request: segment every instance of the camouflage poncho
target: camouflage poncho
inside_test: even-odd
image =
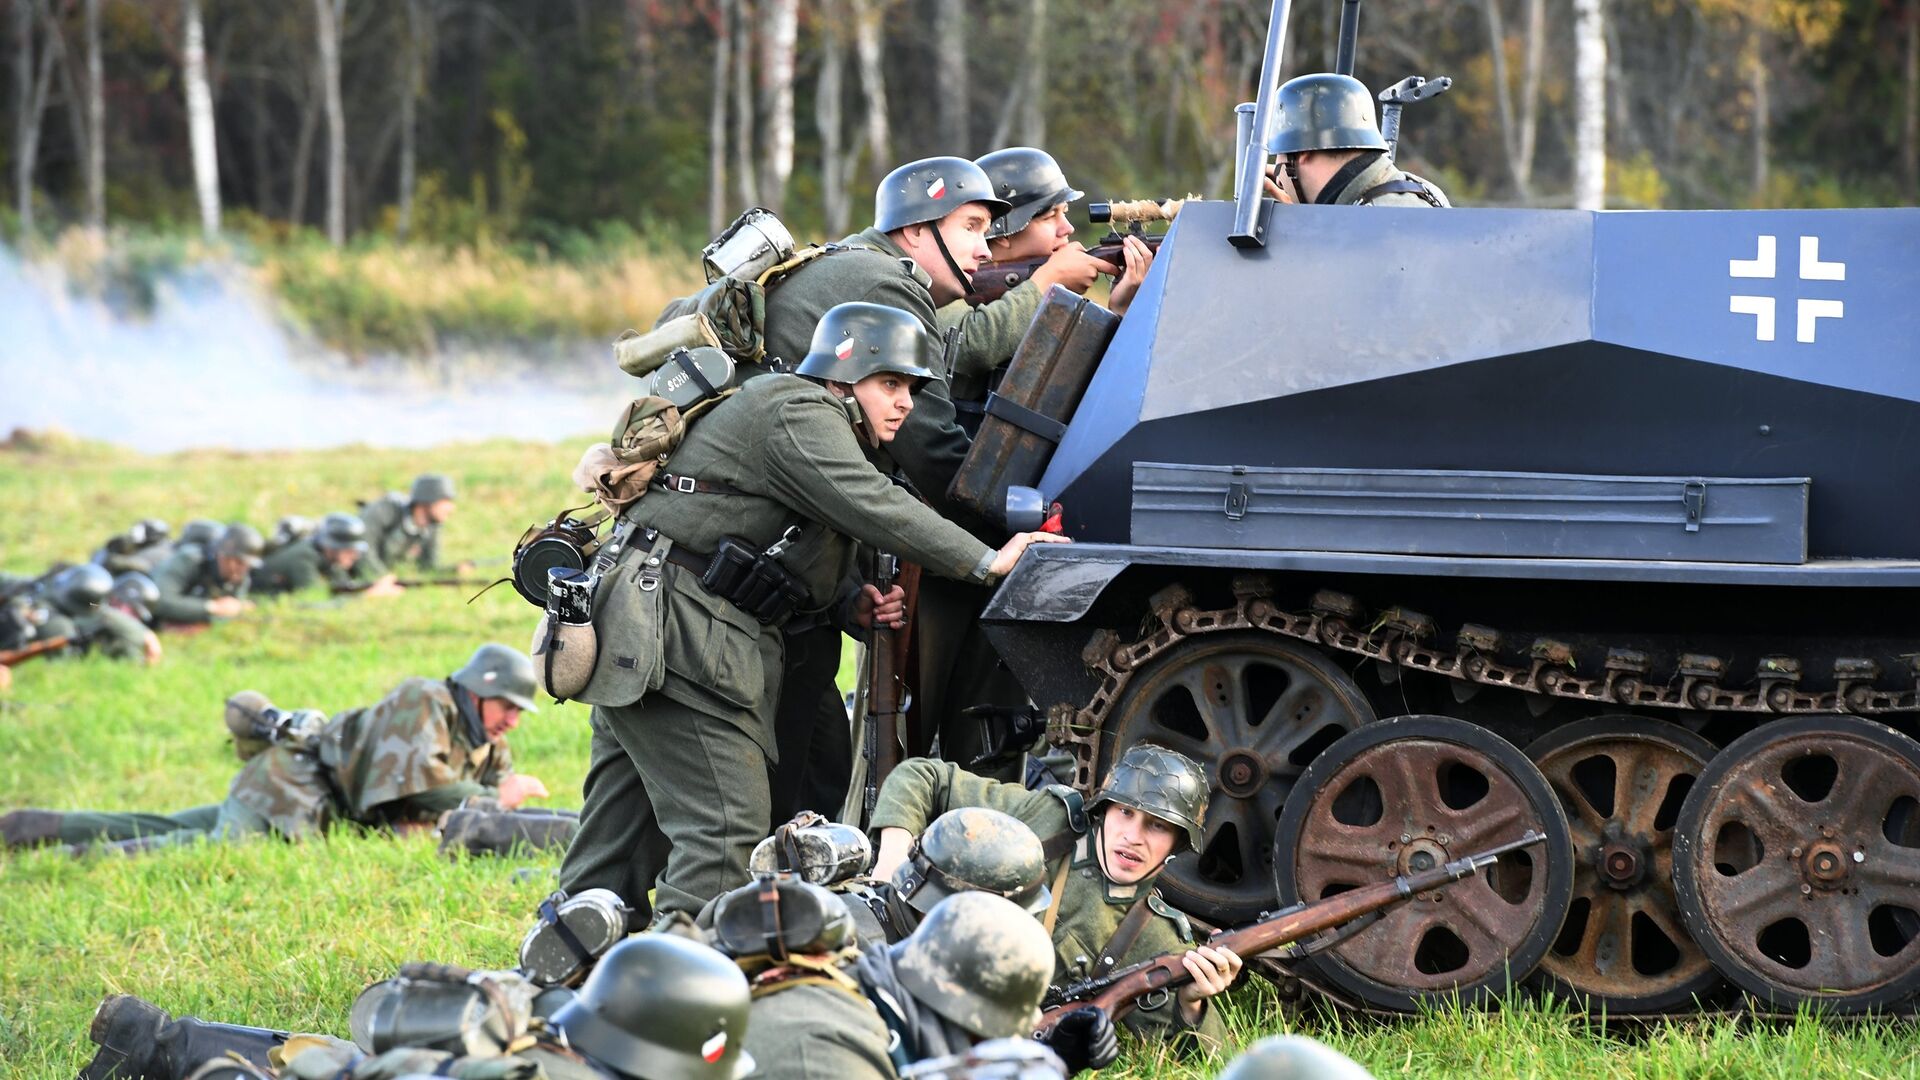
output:
[[[505,741],[486,741],[477,718],[456,704],[455,690],[442,681],[410,677],[376,704],[337,714],[307,746],[277,745],[249,760],[233,782],[228,798],[267,818],[276,831],[293,838],[325,827],[336,817],[374,826],[411,818],[402,801],[458,785],[492,788],[513,769]]]

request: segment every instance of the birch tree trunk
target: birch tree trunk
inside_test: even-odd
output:
[[[84,31],[86,39],[85,109],[87,120],[85,125],[87,138],[85,150],[86,226],[96,230],[104,229],[105,220],[104,193],[104,98],[100,22],[100,0],[84,0]]]
[[[843,142],[844,107],[843,103],[845,7],[834,0],[821,4],[821,60],[815,95],[815,122],[820,141],[820,168],[824,225],[828,235],[836,237],[846,233],[850,211],[847,194]]]
[[[854,39],[865,111],[865,142],[870,155],[870,166],[877,173],[895,166],[891,144],[888,96],[884,78],[883,55],[883,25],[885,0],[851,0],[854,23]]]
[[[1920,202],[1920,0],[1908,0],[1906,7],[1907,22],[1904,103],[1901,154],[1903,178],[1909,203]]]
[[[185,96],[196,194],[204,236],[210,240],[219,234],[221,219],[218,161],[214,109],[207,69],[204,32],[199,0],[183,0],[185,47]]]
[[[405,0],[404,16],[407,35],[403,46],[402,83],[400,96],[398,189],[397,194],[396,233],[399,240],[406,241],[411,231],[417,175],[416,145],[417,135],[417,102],[423,82],[423,56],[426,37],[426,14],[422,9],[420,0]]]
[[[1764,207],[1769,199],[1770,175],[1770,88],[1765,57],[1766,49],[1764,20],[1756,16],[1752,19],[1747,54],[1747,62],[1750,90],[1752,140],[1751,151],[1751,206]]]
[[[733,0],[737,18],[734,28],[733,74],[734,78],[734,167],[742,209],[759,205],[760,201],[754,155],[755,108],[752,90],[753,82],[752,44],[753,0]]]
[[[1542,76],[1544,65],[1546,35],[1545,16],[1545,0],[1528,0],[1528,21],[1520,107],[1518,177],[1523,197],[1531,202],[1531,179],[1536,153]]]
[[[934,92],[938,106],[939,153],[969,157],[973,156],[969,138],[970,102],[967,45],[971,30],[967,20],[965,0],[936,0],[933,32],[936,51]]]
[[[794,76],[798,26],[798,0],[763,0],[762,17],[761,113],[764,150],[760,186],[765,205],[777,214],[784,210],[785,189],[792,172],[794,157]]]
[[[339,26],[345,0],[313,0],[328,145],[326,180],[326,231],[329,242],[336,247],[342,246],[345,238],[345,129],[340,87]]]
[[[1028,22],[1024,30],[1025,61],[1024,72],[1025,91],[1017,127],[1018,137],[1023,145],[1043,148],[1046,141],[1046,105],[1048,60],[1046,46],[1051,43],[1046,33],[1048,0],[1029,0]]]
[[[733,0],[720,0],[717,12],[708,133],[708,155],[709,173],[708,204],[709,236],[717,236],[727,223],[727,180],[729,72],[733,45],[732,30]]]
[[[1573,203],[1576,208],[1593,210],[1604,209],[1606,177],[1606,85],[1607,53],[1602,0],[1573,0],[1575,52],[1574,89],[1575,130]]]

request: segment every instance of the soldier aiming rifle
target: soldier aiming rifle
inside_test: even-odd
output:
[[[1110,225],[1109,233],[1094,246],[1084,250],[1087,257],[1117,267],[1126,265],[1128,238],[1139,241],[1151,254],[1157,254],[1166,233],[1145,231],[1144,225],[1149,222],[1173,222],[1184,203],[1196,197],[1185,199],[1146,199],[1090,203],[1087,209],[1091,223]],[[1024,282],[1032,280],[1051,256],[1033,256],[1003,259],[981,264],[974,277],[974,290],[967,303],[978,304],[996,300]],[[1123,295],[1116,287],[1109,306],[1117,312],[1124,312],[1132,290]]]

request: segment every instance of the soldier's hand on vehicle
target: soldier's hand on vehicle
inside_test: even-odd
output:
[[[142,642],[142,662],[149,666],[155,665],[161,660],[163,653],[163,648],[159,638],[155,633],[149,630],[145,632]]]
[[[903,587],[894,584],[884,596],[873,584],[865,584],[856,600],[853,621],[862,627],[870,629],[877,625],[898,630],[905,625],[905,592]]]
[[[362,591],[363,595],[371,597],[383,597],[396,596],[406,592],[405,587],[399,584],[397,574],[389,573],[371,583]]]
[[[518,809],[528,799],[545,798],[549,796],[549,791],[538,778],[527,774],[513,773],[503,778],[499,785],[498,801],[502,808],[508,810]]]
[[[234,618],[244,613],[252,607],[251,602],[238,597],[226,596],[210,599],[206,603],[208,614],[215,618]]]
[[[1229,948],[1203,945],[1185,953],[1182,964],[1194,980],[1179,990],[1176,996],[1183,1012],[1189,1021],[1197,1023],[1205,1000],[1227,990],[1238,977],[1243,965],[1242,959]]]
[[[1152,250],[1137,236],[1129,235],[1124,237],[1122,245],[1125,264],[1124,272],[1115,282],[1111,290],[1108,308],[1118,314],[1124,314],[1138,290],[1154,258]]]
[[[1084,246],[1077,242],[1070,242],[1051,256],[1033,275],[1033,280],[1043,293],[1052,285],[1061,285],[1078,294],[1084,294],[1094,283],[1100,275],[1117,276],[1121,271],[1120,267],[1089,255]]]
[[[870,873],[872,877],[881,880],[890,880],[894,872],[909,857],[914,837],[907,829],[890,826],[880,830],[879,844]]]
[[[1071,543],[1069,538],[1055,533],[1025,532],[1014,534],[999,551],[989,568],[989,575],[996,579],[1008,574],[1026,549],[1033,543]]]

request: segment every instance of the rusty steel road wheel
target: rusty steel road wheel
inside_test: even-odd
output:
[[[1375,1007],[1407,1011],[1426,1001],[1484,1002],[1528,976],[1548,950],[1568,910],[1574,873],[1567,818],[1543,776],[1521,751],[1484,728],[1448,716],[1395,717],[1358,729],[1327,749],[1297,781],[1280,819],[1274,859],[1281,902],[1315,901],[1490,848],[1536,830],[1546,842],[1502,857],[1499,863],[1466,880],[1421,895],[1384,913],[1377,922],[1305,963],[1334,986]]]
[[[1211,786],[1203,850],[1174,859],[1159,880],[1159,888],[1173,904],[1219,926],[1249,920],[1275,908],[1272,863],[1274,828],[1291,785],[1317,754],[1348,732],[1377,718],[1369,702],[1342,670],[1310,646],[1260,632],[1212,634],[1191,638],[1151,662],[1132,679],[1113,708],[1098,774],[1101,779],[1124,749],[1142,740],[1175,750],[1203,764]]]
[[[1550,987],[1592,1009],[1617,1014],[1652,1012],[1690,1005],[1723,985],[1716,967],[1685,930],[1672,889],[1672,834],[1683,800],[1716,750],[1708,740],[1676,724],[1644,717],[1612,714],[1581,721],[1553,730],[1526,748],[1528,757],[1539,767],[1567,812],[1575,863],[1572,904],[1560,932],[1538,968]]]
[[[1845,715],[1781,719],[1750,731],[1724,748],[1701,774],[1680,810],[1673,850],[1676,893],[1687,928],[1724,975],[1762,1002],[1783,1010],[1810,1003],[1843,1012],[1889,1007],[1920,988],[1920,743],[1882,724]]]

